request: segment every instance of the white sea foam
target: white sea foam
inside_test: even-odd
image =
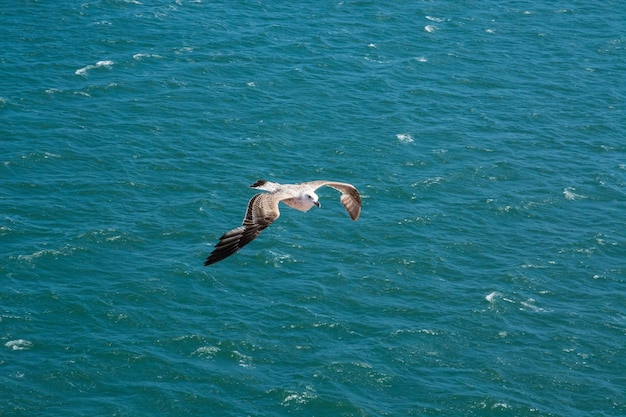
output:
[[[23,255],[21,254],[17,256],[17,259],[29,262],[35,259],[45,255],[49,255],[56,256],[61,255],[61,252],[57,250],[49,249],[45,249],[47,250],[42,250],[36,251],[31,254],[27,255]]]
[[[113,61],[107,60],[102,60],[104,61],[99,61],[95,64],[91,65],[88,65],[75,71],[76,76],[77,75],[86,75],[88,71],[96,68],[105,67],[109,69],[111,68],[114,63]]]
[[[582,199],[587,198],[586,196],[579,194],[573,192],[576,190],[574,187],[567,187],[563,189],[563,194],[566,199],[571,200]]]
[[[196,355],[206,357],[212,357],[220,351],[219,347],[213,346],[204,346],[197,348],[193,353],[193,355]]]
[[[427,32],[431,33],[436,31],[438,29],[433,25],[426,25],[425,27],[424,25],[424,30]]]
[[[309,401],[317,398],[316,394],[312,387],[308,386],[305,388],[308,390],[301,393],[294,392],[290,392],[282,401],[281,405],[285,406],[289,403],[305,404]]]
[[[44,249],[36,251],[30,254],[23,254],[17,255],[17,260],[27,262],[32,262],[36,259],[45,256],[50,256],[56,258],[63,256],[68,256],[75,252],[77,248],[69,245],[65,245],[60,248],[54,249]]]
[[[442,22],[446,20],[443,18],[439,18],[431,16],[425,16],[426,19],[431,21],[438,22]]]
[[[396,134],[396,137],[400,142],[405,143],[410,143],[414,142],[414,140],[411,134],[407,133],[399,133],[401,134]]]
[[[29,349],[32,345],[32,342],[27,340],[22,339],[19,339],[15,340],[9,341],[5,343],[5,346],[13,350],[25,350]]]
[[[530,298],[526,301],[523,301],[519,303],[524,307],[521,309],[529,310],[535,312],[545,312],[549,311],[549,310],[539,307],[535,305],[536,301],[532,298]]]
[[[496,301],[501,300],[510,303],[514,304],[517,303],[513,300],[504,296],[501,292],[496,291],[492,291],[492,292],[485,296],[485,300],[489,302],[490,303],[495,305]]]
[[[502,294],[496,291],[493,291],[484,298],[489,302],[492,303],[496,300],[493,299],[498,296],[502,296],[500,295]]]
[[[150,58],[161,59],[162,57],[161,55],[155,54],[138,53],[133,55],[133,59],[138,60],[142,60]]]
[[[445,177],[433,177],[431,178],[427,178],[425,179],[412,184],[412,186],[420,185],[429,186],[434,185],[445,182]]]
[[[252,357],[249,356],[241,353],[238,351],[234,350],[232,353],[234,357],[238,362],[238,365],[245,368],[248,368],[252,366]]]

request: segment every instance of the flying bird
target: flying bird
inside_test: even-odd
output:
[[[279,203],[282,202],[292,208],[305,212],[314,206],[321,207],[318,196],[314,191],[323,186],[327,186],[342,192],[340,200],[354,222],[359,218],[361,209],[361,196],[353,185],[346,183],[320,180],[295,184],[281,184],[262,180],[258,180],[249,187],[268,192],[255,194],[249,201],[242,225],[223,234],[213,250],[204,263],[205,267],[220,261],[232,255],[254,239],[280,216]]]

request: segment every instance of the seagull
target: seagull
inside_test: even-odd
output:
[[[232,255],[254,239],[280,216],[279,203],[282,202],[292,208],[305,212],[314,206],[321,207],[318,196],[314,191],[323,186],[327,186],[342,192],[340,200],[354,222],[359,218],[361,209],[361,197],[357,189],[351,184],[339,182],[322,180],[292,184],[281,184],[260,179],[249,187],[268,192],[255,194],[249,201],[242,225],[223,234],[213,250],[204,263],[205,267],[220,261]]]

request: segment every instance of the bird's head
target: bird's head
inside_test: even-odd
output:
[[[303,200],[311,206],[314,205],[318,207],[318,208],[322,206],[319,202],[319,197],[313,192],[305,192],[303,196]]]

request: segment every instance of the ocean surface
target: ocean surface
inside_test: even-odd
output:
[[[622,1],[317,1],[313,2],[225,1],[22,0],[6,3],[0,10],[0,416],[579,416],[626,416],[626,9]],[[260,178],[285,183],[325,179],[355,184],[363,198],[361,219],[351,221],[333,188],[318,189],[322,206],[304,213],[282,206],[281,218],[239,253],[207,268],[202,263],[222,234],[240,224],[253,191],[248,186]]]

